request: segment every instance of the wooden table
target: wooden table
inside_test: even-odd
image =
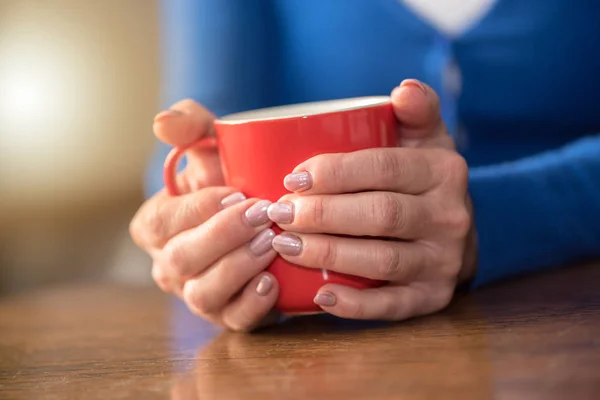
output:
[[[459,298],[443,313],[398,324],[348,322],[322,316],[295,320],[253,335],[225,333],[191,316],[181,304],[155,290],[108,286],[75,286],[35,292],[0,300],[0,399],[154,399],[356,399],[600,399],[600,268],[599,264],[570,268],[488,288]]]

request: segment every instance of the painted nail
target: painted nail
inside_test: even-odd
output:
[[[421,82],[419,80],[413,79],[405,79],[400,85],[400,87],[411,86],[413,86],[418,88],[425,94],[427,94],[427,89],[425,85]]]
[[[231,194],[222,199],[220,204],[222,209],[224,209],[230,207],[243,201],[246,200],[246,196],[242,193],[241,192],[238,192]]]
[[[258,285],[257,283],[256,291],[258,295],[262,296],[266,296],[271,290],[273,286],[273,282],[271,278],[267,275],[265,275],[260,278]]]
[[[264,224],[268,222],[269,220],[267,212],[268,207],[271,205],[271,202],[267,200],[261,200],[246,210],[245,215],[247,220],[251,226],[256,227]]]
[[[312,177],[308,171],[304,171],[302,172],[295,172],[287,175],[284,179],[284,187],[289,191],[295,192],[309,190],[312,186]]]
[[[270,229],[266,229],[254,237],[249,244],[250,251],[256,256],[260,256],[268,252],[272,247],[272,242],[275,236],[275,232]]]
[[[156,115],[154,119],[154,122],[161,122],[170,118],[179,116],[184,115],[179,111],[171,109],[170,109],[163,111]]]
[[[314,303],[320,306],[325,306],[330,307],[335,305],[336,303],[336,299],[334,295],[328,292],[321,292],[316,295],[314,299]]]
[[[272,244],[273,248],[279,253],[284,255],[295,256],[299,255],[302,250],[302,241],[297,236],[287,233],[282,233],[274,238]]]
[[[285,202],[278,202],[270,205],[267,211],[269,219],[275,223],[288,224],[292,222],[294,217],[293,213],[294,209],[293,207],[293,203]]]

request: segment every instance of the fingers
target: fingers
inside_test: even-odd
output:
[[[203,137],[213,135],[214,127],[213,128],[214,115],[197,103],[192,100],[186,99],[176,103],[167,110],[160,113],[155,117],[153,129],[156,137],[165,143],[174,146],[185,146],[191,144]]]
[[[454,149],[454,143],[448,133],[441,116],[439,97],[431,87],[419,81],[412,79],[407,79],[392,91],[391,99],[395,114],[399,122],[399,137],[400,145],[404,147],[439,147],[449,149]]]
[[[437,186],[444,174],[437,173],[443,166],[440,160],[444,158],[446,150],[432,150],[393,148],[363,150],[349,153],[318,155],[297,166],[293,172],[284,178],[284,185],[287,190],[304,194],[328,194],[349,193],[374,190],[379,190],[419,195]]]
[[[182,293],[182,286],[180,282],[174,277],[168,274],[168,271],[162,266],[154,261],[151,273],[152,277],[154,281],[157,285],[163,292],[175,294],[176,296],[181,297]]]
[[[235,204],[245,200],[244,195],[228,187],[208,187],[185,195],[174,197],[167,196],[164,192],[159,193],[146,202],[138,211],[132,221],[130,228],[131,234],[136,244],[144,248],[162,248],[166,242],[176,235],[182,232],[204,223],[221,209]]]
[[[270,228],[261,232],[248,244],[242,246],[223,257],[203,273],[186,281],[183,290],[183,296],[188,306],[194,313],[201,315],[210,314],[218,312],[255,276],[270,265],[276,255],[271,243],[275,234]]]
[[[232,330],[239,331],[249,331],[259,326],[267,319],[271,316],[270,312],[274,306],[279,293],[279,288],[278,283],[274,276],[268,273],[262,273],[249,282],[239,296],[223,309],[222,318],[223,323]]]
[[[216,214],[201,225],[181,233],[167,242],[162,251],[158,253],[159,263],[170,269],[173,274],[181,279],[187,279],[200,273],[225,255],[247,243],[259,233],[271,225],[267,215],[267,208],[271,203],[265,200],[250,199],[232,206]]]
[[[283,229],[287,231],[306,233],[324,233],[355,236],[390,237],[408,240],[424,237],[432,225],[433,220],[432,210],[427,201],[416,196],[404,195],[387,192],[367,192],[353,194],[304,196],[294,195],[287,195],[269,207],[268,212],[269,218]]]
[[[443,309],[450,301],[453,293],[451,285],[432,288],[424,286],[387,286],[375,289],[358,290],[347,286],[330,284],[322,287],[315,298],[315,303],[321,306],[324,311],[343,318],[366,320],[382,320],[397,321],[428,314]]]
[[[337,237],[328,235],[310,234],[282,233],[273,239],[273,248],[285,259],[293,264],[309,268],[324,269],[355,276],[359,276],[375,280],[409,283],[417,278],[421,271],[426,271],[435,263],[435,257],[429,249],[418,243],[347,238]]]

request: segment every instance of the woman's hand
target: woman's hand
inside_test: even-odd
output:
[[[270,202],[257,199],[247,199],[233,188],[224,187],[217,150],[197,148],[187,152],[187,166],[177,179],[182,196],[172,197],[163,190],[144,203],[132,221],[130,231],[135,243],[150,254],[153,259],[152,276],[161,289],[179,296],[195,314],[233,330],[248,331],[265,321],[278,296],[278,283],[272,275],[263,271],[277,255],[270,244],[274,235],[266,213]],[[182,146],[192,143],[205,136],[213,135],[213,116],[204,108],[190,100],[183,100],[155,118],[154,131],[158,138],[171,145]]]
[[[334,271],[389,282],[386,286],[374,289],[358,290],[341,285],[327,284],[321,288],[314,301],[326,311],[345,318],[400,320],[441,310],[449,304],[457,282],[466,280],[474,274],[476,247],[474,239],[472,213],[467,191],[468,169],[464,160],[456,151],[440,116],[438,99],[433,90],[417,81],[408,80],[392,92],[392,101],[400,125],[399,140],[402,147],[359,151],[354,153],[319,155],[299,165],[285,180],[285,188],[295,193],[285,196],[269,208],[269,217],[287,232],[276,237],[272,245],[284,258],[292,263],[312,268],[324,268]]]

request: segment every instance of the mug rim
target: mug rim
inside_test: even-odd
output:
[[[360,97],[344,98],[291,104],[255,109],[226,115],[215,120],[216,123],[226,125],[236,125],[249,123],[304,118],[357,110],[383,106],[391,103],[391,96],[362,96]],[[278,116],[275,111],[280,111]]]

